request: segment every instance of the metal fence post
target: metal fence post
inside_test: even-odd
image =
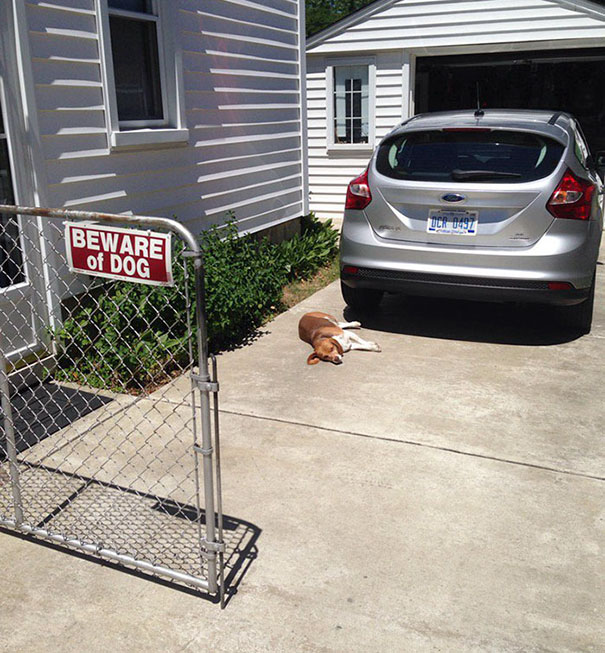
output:
[[[3,416],[7,458],[9,462],[9,471],[14,508],[15,524],[18,528],[23,522],[23,510],[21,497],[20,474],[17,459],[17,451],[15,438],[14,423],[10,395],[10,386],[8,376],[8,362],[4,355],[0,344],[0,395],[2,412]]]
[[[211,424],[210,393],[212,389],[209,372],[207,331],[205,315],[205,284],[202,252],[198,247],[193,258],[195,281],[198,360],[198,387],[200,391],[201,409],[202,446],[195,448],[203,457],[204,501],[206,517],[206,537],[205,544],[207,553],[208,569],[208,582],[211,592],[217,592],[217,557],[218,549],[216,540],[213,465],[212,458],[213,454]]]

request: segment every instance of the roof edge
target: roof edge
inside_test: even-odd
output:
[[[322,43],[331,37],[345,30],[349,27],[362,21],[373,14],[399,2],[401,0],[373,0],[375,1],[341,19],[307,39],[306,44],[306,51]]]
[[[582,12],[598,18],[605,19],[605,7],[602,0],[554,0],[569,9]]]
[[[309,50],[321,44],[374,14],[400,2],[400,0],[375,0],[372,3],[343,18],[309,38],[306,42],[306,50],[309,54]],[[605,21],[605,6],[598,0],[551,0],[573,11],[584,13]]]

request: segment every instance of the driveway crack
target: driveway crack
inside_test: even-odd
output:
[[[571,476],[599,481],[605,481],[605,477],[596,475],[522,461],[468,451],[411,440],[403,440],[389,437],[372,435],[358,432],[347,431],[303,422],[236,411],[221,409],[220,413],[273,422],[305,427],[352,437],[357,437],[388,442],[401,445],[418,447],[469,457],[497,462],[504,464]]]

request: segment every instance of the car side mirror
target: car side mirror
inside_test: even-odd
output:
[[[602,181],[605,181],[605,151],[600,151],[595,154],[594,160],[594,166],[596,170],[597,174],[598,174]]]

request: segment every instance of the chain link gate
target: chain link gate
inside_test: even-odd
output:
[[[214,357],[210,376],[205,316],[203,260],[199,243],[184,226],[170,219],[0,205],[0,391],[2,415],[0,422],[0,526],[59,544],[220,596],[224,605],[224,551],[220,469],[217,371]],[[173,285],[157,286],[70,273],[65,239],[66,219],[78,225],[121,225],[177,235],[172,251]],[[133,228],[128,233],[150,235],[149,231]]]

